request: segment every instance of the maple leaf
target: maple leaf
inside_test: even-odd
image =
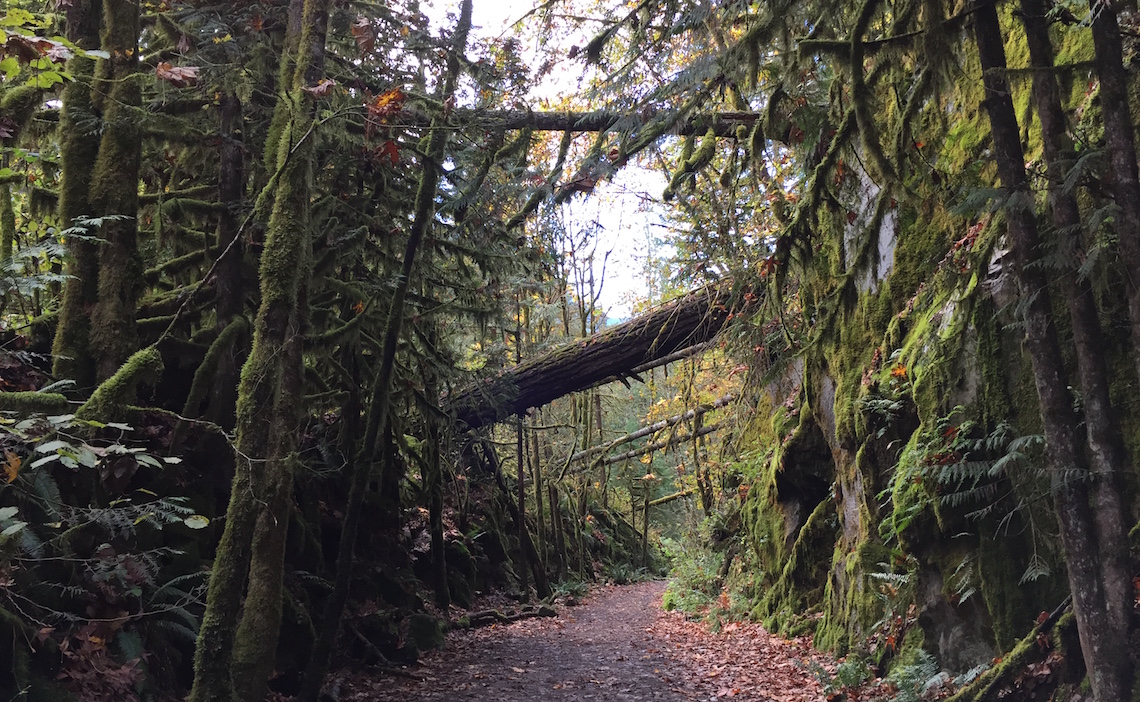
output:
[[[907,370],[906,366],[900,363],[894,366],[890,371],[891,377],[896,378],[907,378]]]
[[[389,140],[379,147],[378,152],[381,157],[387,157],[389,160],[392,167],[395,167],[399,162],[399,153],[398,148],[395,142]]]
[[[327,96],[331,93],[333,88],[337,86],[337,82],[333,79],[325,78],[315,85],[303,88],[304,91],[316,98],[322,98]]]
[[[155,71],[157,78],[171,83],[174,87],[181,88],[187,87],[197,82],[199,71],[199,67],[187,66],[174,66],[167,62],[160,62],[156,67]]]

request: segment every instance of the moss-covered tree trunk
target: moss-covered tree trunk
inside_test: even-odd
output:
[[[517,497],[518,507],[515,518],[519,542],[519,565],[518,572],[520,589],[524,602],[529,601],[529,588],[527,572],[531,564],[527,550],[523,545],[529,537],[526,522],[526,458],[524,448],[524,424],[523,417],[519,415],[516,419],[516,457],[517,479]]]
[[[5,261],[11,257],[14,248],[15,236],[15,212],[12,200],[11,188],[9,183],[2,183],[0,187],[0,261]]]
[[[1104,354],[1105,345],[1091,283],[1073,270],[1065,276],[1091,464],[1096,477],[1092,489],[1100,559],[1112,635],[1118,641],[1130,641],[1133,603],[1128,536],[1122,494],[1123,477],[1130,469],[1116,417],[1110,398],[1108,364]],[[1043,0],[1022,0],[1023,19],[1026,29],[1032,65],[1041,69],[1034,72],[1033,93],[1040,121],[1044,152],[1050,184],[1050,198],[1056,230],[1060,236],[1080,237],[1082,230],[1079,206],[1075,196],[1063,188],[1068,169],[1075,159],[1054,74],[1054,57],[1048,31],[1047,8]],[[1111,665],[1119,670],[1126,690],[1130,688],[1134,674],[1133,663],[1125,645],[1111,651],[1115,659]],[[1076,241],[1074,250],[1082,250],[1082,242]]]
[[[1061,535],[1083,652],[1096,699],[1102,702],[1127,699],[1129,693],[1112,648],[1122,648],[1109,621],[1096,535],[1087,487],[1080,476],[1085,470],[1077,443],[1077,423],[1052,315],[1048,281],[1040,265],[1034,265],[1040,246],[1032,197],[1025,171],[1019,130],[1006,73],[1004,41],[996,8],[991,0],[976,6],[974,33],[983,74],[985,93],[984,105],[989,115],[997,171],[1007,195],[1007,233],[1014,260],[1015,274],[1023,293],[1028,296],[1024,311],[1026,345],[1031,361],[1050,463],[1053,499],[1061,526]]]
[[[307,319],[307,290],[312,263],[309,206],[312,189],[313,122],[312,103],[305,88],[318,83],[324,71],[326,38],[330,4],[327,0],[306,0],[290,102],[291,116],[280,140],[277,159],[279,175],[260,268],[261,301],[253,346],[242,373],[237,410],[239,450],[243,426],[268,437],[263,493],[254,530],[247,593],[236,635],[233,674],[234,691],[238,699],[261,700],[267,694],[267,680],[273,671],[281,623],[286,538],[292,511],[293,468],[303,400],[303,340]],[[277,374],[270,416],[252,414],[264,410],[246,399],[257,395],[263,374]]]
[[[140,5],[130,0],[104,0],[102,46],[111,58],[101,60],[96,70],[96,99],[103,112],[102,134],[91,180],[89,203],[104,220],[99,232],[97,297],[91,315],[89,346],[98,380],[108,379],[138,348],[139,342],[135,319],[143,268],[137,245],[138,188],[141,153],[140,111],[142,99],[141,86],[138,76],[138,39],[140,27]]]
[[[195,656],[195,679],[190,698],[193,702],[263,699],[273,665],[281,617],[284,537],[290,516],[289,499],[302,393],[301,343],[304,331],[304,291],[311,266],[309,213],[312,143],[311,96],[302,89],[314,83],[323,68],[325,34],[329,9],[328,0],[305,0],[296,72],[288,89],[279,99],[279,109],[287,115],[279,135],[275,161],[277,174],[259,274],[261,300],[253,331],[252,347],[241,374],[236,411],[238,461],[222,541],[217,552]],[[244,610],[240,597],[249,576]]]
[[[95,214],[89,200],[92,174],[98,152],[100,139],[92,102],[91,84],[95,71],[95,60],[77,54],[68,61],[67,69],[72,78],[63,89],[59,128],[60,182],[57,210],[63,227],[69,227],[77,217]],[[71,237],[67,240],[68,260],[66,270],[68,277],[64,285],[53,346],[53,372],[58,378],[74,380],[81,389],[91,387],[95,380],[94,364],[88,346],[90,326],[89,309],[97,298],[98,254],[96,244],[87,238]],[[65,7],[66,37],[83,49],[93,49],[99,46],[101,3],[97,0],[77,0]]]

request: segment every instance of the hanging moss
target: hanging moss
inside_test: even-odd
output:
[[[150,346],[135,353],[107,380],[100,384],[92,395],[76,412],[76,419],[106,422],[115,421],[122,418],[127,407],[136,401],[136,392],[139,384],[145,382],[154,383],[159,379],[164,368],[162,358],[157,348]]]

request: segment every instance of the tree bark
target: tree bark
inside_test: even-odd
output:
[[[1110,628],[1095,531],[1084,478],[1087,473],[1077,447],[1077,426],[1056,333],[1052,320],[1048,282],[1040,265],[1032,265],[1040,247],[1031,192],[1026,177],[1018,124],[1006,75],[1007,66],[1002,32],[994,2],[982,2],[975,13],[974,32],[983,74],[986,97],[983,103],[989,115],[997,170],[1006,193],[1007,234],[1013,254],[1015,273],[1027,301],[1024,312],[1027,350],[1030,356],[1047,446],[1054,503],[1061,526],[1061,536],[1084,657],[1096,699],[1103,702],[1127,699],[1128,691],[1119,670],[1114,665],[1113,647],[1122,647]]]
[[[1110,383],[1104,351],[1105,346],[1091,283],[1073,270],[1065,275],[1090,456],[1095,478],[1093,485],[1094,513],[1102,574],[1112,635],[1119,641],[1131,640],[1133,599],[1127,523],[1122,497],[1123,491],[1122,478],[1130,469],[1110,395]],[[1042,0],[1021,0],[1032,66],[1041,69],[1034,72],[1033,91],[1039,117],[1050,189],[1049,193],[1057,235],[1077,238],[1072,250],[1081,251],[1082,224],[1076,197],[1061,188],[1074,157],[1053,69],[1054,57],[1048,31],[1047,8]],[[1135,670],[1127,645],[1109,651],[1117,658],[1110,665],[1120,671],[1125,689],[1130,689]],[[1131,125],[1125,102],[1124,115]],[[1102,109],[1108,110],[1102,93]]]
[[[740,314],[741,309],[734,307],[728,285],[722,285],[701,289],[662,306],[640,317],[609,328],[590,337],[528,360],[504,371],[496,377],[471,386],[445,400],[444,407],[468,428],[477,428],[546,404],[562,396],[585,389],[604,379],[625,375],[633,368],[692,346],[706,342],[720,332],[733,314]]]
[[[644,127],[653,121],[668,120],[677,113],[671,111],[649,110],[638,113],[609,111],[575,112],[552,112],[525,110],[483,110],[459,108],[453,112],[461,123],[488,131],[526,130],[581,133],[613,130],[634,131]],[[691,118],[679,120],[668,132],[684,136],[694,134],[703,135],[711,128],[717,137],[736,138],[738,126],[750,129],[764,116],[760,113],[748,112],[695,113]],[[430,115],[408,110],[400,114],[399,124],[414,127],[427,126],[431,121]]]
[[[243,313],[245,292],[242,275],[244,248],[241,241],[234,241],[239,235],[238,211],[243,201],[245,187],[242,126],[242,104],[236,93],[226,92],[220,100],[220,135],[222,142],[219,155],[218,201],[221,205],[216,230],[218,248],[222,253],[215,272],[216,306],[216,329],[220,335],[233,319]],[[206,417],[222,427],[233,427],[236,415],[236,389],[239,383],[239,361],[248,338],[244,336],[239,342],[222,351],[213,377]]]
[[[291,464],[295,450],[303,376],[301,352],[305,319],[304,292],[311,260],[308,213],[312,140],[307,137],[312,121],[310,96],[302,90],[322,69],[328,0],[303,0],[304,24],[298,44],[297,70],[290,88],[291,97],[279,100],[278,111],[286,114],[286,128],[279,134],[275,163],[278,173],[259,274],[261,301],[254,325],[252,347],[242,372],[237,401],[236,424],[238,461],[222,539],[215,560],[195,656],[195,676],[190,702],[220,702],[263,698],[275,656],[282,604],[284,535],[290,518]],[[247,580],[250,587],[243,607],[240,595]]]
[[[1128,296],[1134,361],[1140,373],[1140,175],[1138,171],[1134,134],[1135,127],[1130,113],[1128,79],[1123,60],[1123,50],[1117,13],[1112,3],[1105,0],[1090,0],[1091,24],[1097,74],[1100,82],[1099,99],[1109,157],[1110,181],[1115,201],[1122,214],[1113,223],[1119,238],[1119,252],[1124,271]]]

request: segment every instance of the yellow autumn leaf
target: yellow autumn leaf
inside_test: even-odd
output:
[[[9,484],[15,481],[20,471],[22,464],[21,459],[11,451],[6,451],[4,461],[4,473]]]

